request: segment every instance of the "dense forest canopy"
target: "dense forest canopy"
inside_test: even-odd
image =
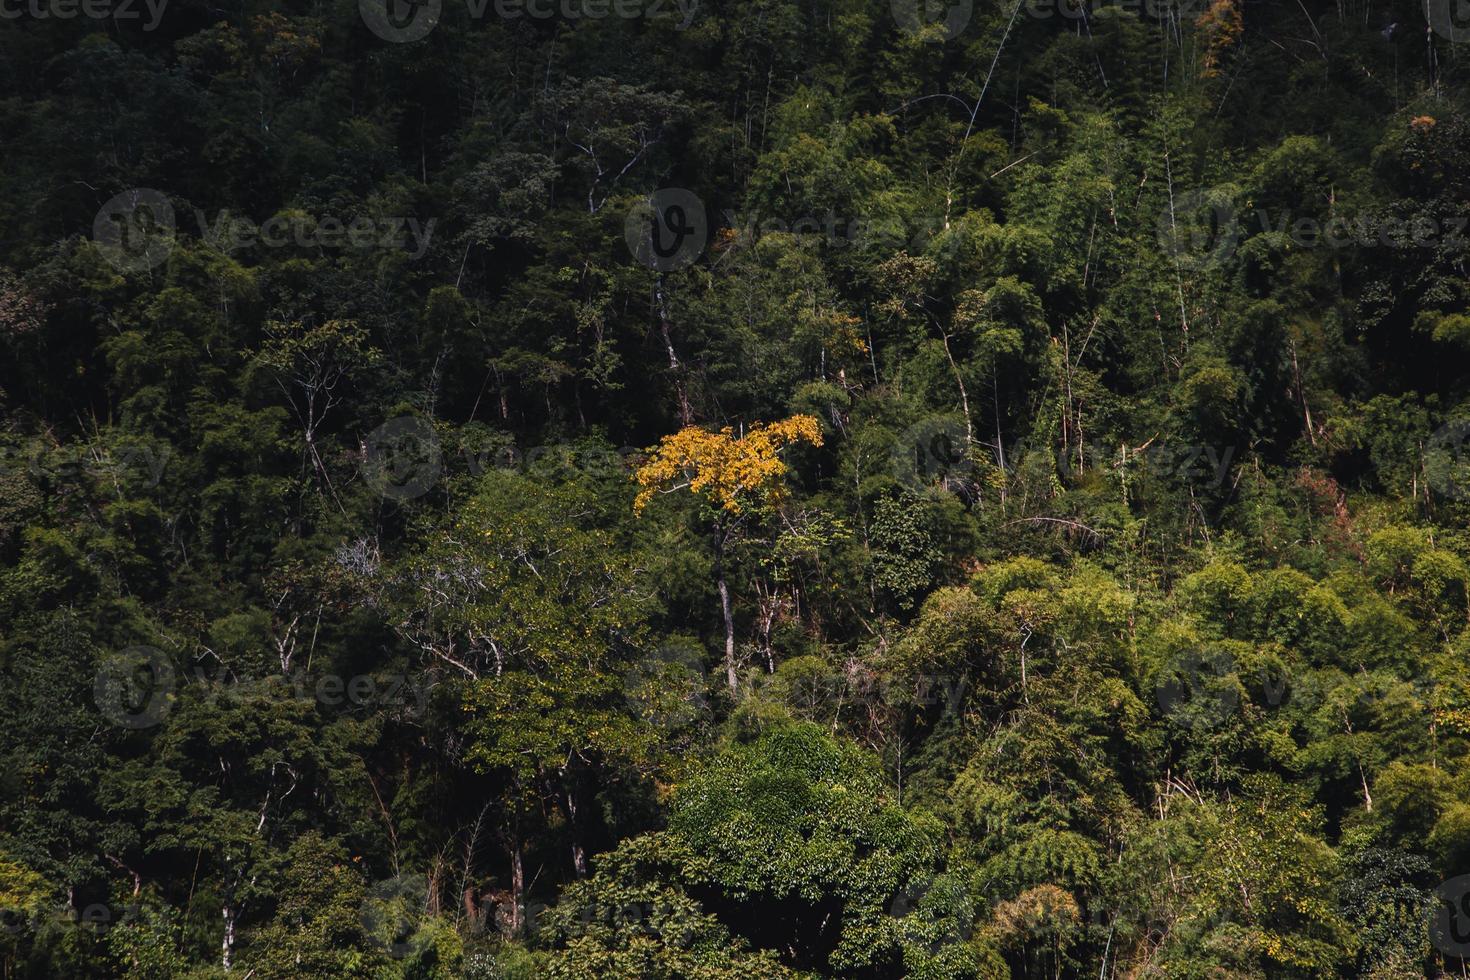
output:
[[[1456,0],[298,0],[0,0],[0,978],[216,978],[1216,978],[1461,976],[1470,954],[1470,330],[1470,21]]]

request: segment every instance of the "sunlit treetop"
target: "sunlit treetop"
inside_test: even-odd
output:
[[[657,493],[685,489],[704,496],[729,513],[740,513],[746,506],[774,504],[783,494],[782,478],[788,469],[778,454],[783,448],[800,441],[821,447],[822,437],[818,421],[806,414],[767,424],[757,423],[737,437],[729,426],[715,433],[691,425],[664,437],[635,476],[640,488],[633,507],[640,514]]]

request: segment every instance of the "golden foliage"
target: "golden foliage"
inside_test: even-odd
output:
[[[284,74],[292,76],[320,56],[322,24],[314,20],[287,17],[279,13],[256,15],[251,25],[256,40],[263,44],[263,54],[269,63]]]
[[[1236,44],[1244,30],[1243,16],[1239,0],[1212,0],[1209,6],[1198,18],[1195,25],[1205,42],[1205,50],[1202,58],[1201,77],[1208,78],[1217,77],[1220,73],[1220,63],[1225,52]]]
[[[635,512],[640,514],[657,492],[685,487],[712,500],[727,512],[738,513],[753,500],[758,504],[775,503],[782,494],[781,479],[788,468],[778,455],[783,448],[799,441],[822,446],[822,438],[818,421],[810,415],[798,415],[766,425],[758,423],[737,438],[729,426],[713,433],[692,425],[662,438],[647,462],[634,474],[640,488],[634,503]]]
[[[822,310],[819,315],[825,328],[824,345],[839,355],[846,354],[866,355],[869,351],[868,344],[856,328],[862,321],[857,317],[834,310]]]
[[[1421,115],[1413,118],[1410,122],[1410,128],[1417,133],[1425,133],[1432,129],[1436,124],[1436,118],[1426,115]]]
[[[1080,911],[1074,897],[1063,889],[1051,884],[1043,884],[1027,890],[1013,900],[1000,902],[994,910],[991,928],[995,935],[1004,942],[1033,940],[1045,936],[1061,936],[1070,933],[1080,921]]]

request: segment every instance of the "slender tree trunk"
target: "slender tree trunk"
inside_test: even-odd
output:
[[[721,600],[725,629],[725,660],[728,686],[733,694],[738,686],[735,659],[735,634],[733,621],[732,606],[726,579],[722,570],[718,579],[718,587]]]
[[[942,344],[958,388],[966,427],[966,447],[967,453],[973,443],[973,431],[972,418],[967,393],[960,370],[949,345],[949,334],[941,328]]]
[[[724,527],[718,524],[715,531],[715,568],[722,609],[725,633],[725,662],[728,684],[732,694],[736,693],[738,685],[735,656],[735,633],[732,604],[725,573],[724,560]]]
[[[511,879],[511,908],[509,918],[509,926],[512,936],[519,937],[524,927],[523,915],[524,879],[524,871],[521,842],[518,830],[511,849],[512,868]]]
[[[478,893],[476,887],[468,884],[464,889],[462,895],[463,908],[471,934],[478,935],[481,931],[481,925],[480,920],[481,912]]]
[[[224,904],[222,908],[222,916],[224,920],[224,934],[222,942],[222,966],[225,971],[229,971],[232,966],[232,956],[235,937],[236,909],[230,904]]]
[[[574,837],[571,844],[572,854],[575,874],[579,879],[588,877],[588,867],[585,849],[579,839]]]
[[[683,367],[676,354],[671,335],[671,324],[669,319],[663,284],[663,278],[661,274],[656,279],[656,297],[661,333],[668,357],[670,372],[675,385],[679,406],[681,425],[685,427],[693,425],[693,415],[685,384]]]
[[[1182,337],[1187,351],[1189,330],[1185,302],[1182,290],[1182,269],[1177,253],[1175,257],[1176,284],[1181,322]],[[1177,228],[1170,156],[1167,151],[1164,156],[1169,204],[1170,229],[1174,236],[1174,242],[1177,248]],[[1163,370],[1167,372],[1167,358],[1163,365]]]
[[[577,777],[571,766],[562,771],[564,783],[563,797],[567,818],[573,868],[577,878],[585,878],[588,873],[588,865],[579,817],[580,813],[577,796]]]
[[[1316,443],[1314,427],[1305,392],[1297,356],[1296,344],[1294,338],[1290,341],[1290,347],[1296,392],[1298,396],[1303,410],[1305,427],[1311,444],[1315,447]]]

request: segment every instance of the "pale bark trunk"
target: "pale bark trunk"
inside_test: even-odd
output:
[[[724,568],[724,527],[717,527],[715,534],[716,575],[723,616],[725,636],[725,662],[728,684],[733,696],[738,691],[738,681],[735,656],[735,632],[732,605]]]
[[[678,399],[681,425],[687,427],[693,424],[692,410],[684,380],[684,372],[672,342],[671,329],[663,287],[663,280],[661,275],[657,277],[656,294],[661,333],[668,357],[669,367],[675,386]]]
[[[222,943],[222,966],[225,971],[229,971],[232,966],[233,947],[235,943],[235,929],[236,911],[231,905],[227,904],[222,907],[222,914],[225,925]]]
[[[725,628],[725,661],[728,685],[732,693],[737,692],[738,684],[735,657],[735,634],[731,599],[725,577],[721,570],[718,582]]]
[[[578,818],[579,810],[574,786],[568,785],[564,793],[570,839],[570,847],[574,872],[578,878],[585,878],[588,873],[588,866],[585,847],[583,846]]]
[[[524,928],[523,912],[524,874],[521,843],[518,838],[512,849],[512,863],[511,892],[512,906],[509,918],[511,935],[519,938]]]

